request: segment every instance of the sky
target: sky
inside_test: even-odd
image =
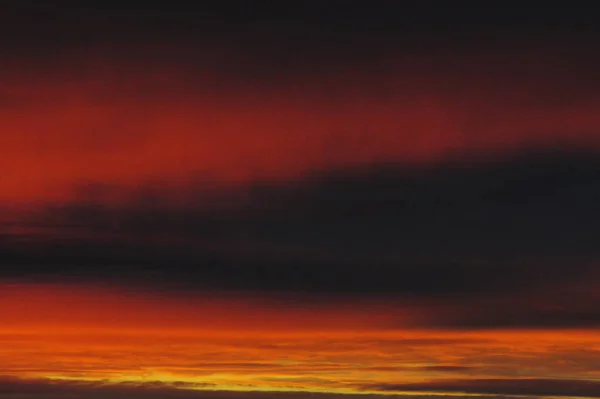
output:
[[[314,399],[379,398],[600,398],[600,255],[597,236],[600,231],[600,93],[597,15],[593,8],[439,4],[426,1],[238,1],[179,5],[62,5],[31,1],[8,6],[0,12],[0,330],[0,399],[97,398]]]

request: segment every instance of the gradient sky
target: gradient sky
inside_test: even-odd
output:
[[[225,399],[385,397],[434,398],[442,396],[506,398],[600,397],[600,246],[600,92],[597,13],[591,9],[438,5],[428,2],[326,0],[276,3],[257,0],[206,2],[192,6],[61,6],[34,1],[8,7],[0,13],[0,358],[0,398],[221,398]]]

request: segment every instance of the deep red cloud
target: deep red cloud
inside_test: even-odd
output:
[[[161,64],[99,55],[71,56],[41,68],[17,62],[5,72],[0,113],[0,166],[4,171],[0,191],[5,202],[43,202],[66,199],[76,185],[93,182],[132,187],[152,183],[165,188],[198,183],[221,184],[298,177],[308,172],[352,164],[404,161],[431,161],[466,151],[501,151],[505,149],[570,142],[595,147],[600,139],[599,99],[590,84],[593,73],[573,55],[562,57],[517,49],[513,52],[490,51],[478,56],[466,53],[451,57],[442,54],[414,60],[406,58],[355,65],[337,65],[307,75],[297,71],[284,72],[246,56],[236,58],[241,64],[237,74],[219,64],[202,67],[202,60],[186,63],[181,59]],[[251,72],[258,69],[263,74],[254,78]]]

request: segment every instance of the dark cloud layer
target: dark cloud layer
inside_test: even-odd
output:
[[[157,382],[108,384],[100,382],[89,382],[33,380],[23,380],[9,377],[0,380],[0,398],[10,398],[15,397],[31,399],[42,399],[59,397],[83,399],[92,398],[157,398],[188,398],[221,399],[256,398],[266,399],[286,397],[292,399],[305,397],[307,393],[281,392],[257,392],[199,391],[189,390],[193,386],[183,383],[161,383]],[[365,386],[361,388],[368,391],[379,391],[387,393],[404,392],[403,397],[411,398],[410,392],[425,392],[430,393],[425,395],[419,394],[420,398],[434,398],[437,392],[441,395],[449,393],[453,394],[480,395],[490,398],[506,398],[514,395],[525,396],[545,396],[600,397],[600,385],[596,381],[545,379],[476,379],[472,380],[445,380],[430,382]],[[334,399],[345,396],[338,394],[309,393],[311,397],[318,397]],[[363,398],[378,398],[383,396],[363,394]]]
[[[92,7],[85,5],[62,7],[37,1],[16,3],[6,8],[0,18],[1,47],[4,53],[42,57],[57,53],[83,51],[91,47],[102,46],[133,45],[148,44],[178,46],[182,52],[193,51],[194,47],[218,43],[233,48],[244,48],[280,64],[278,68],[298,66],[304,70],[315,63],[322,65],[377,58],[398,51],[415,55],[433,49],[448,51],[467,46],[485,47],[493,42],[510,42],[532,40],[566,47],[593,43],[599,34],[596,24],[597,12],[594,8],[558,7],[491,6],[435,5],[429,2],[411,2],[379,1],[366,6],[362,3],[335,0],[319,1],[300,1],[281,3],[262,1],[237,1],[214,1],[173,6],[147,4],[142,7],[106,4]]]
[[[366,387],[368,390],[377,389],[384,391],[403,391],[448,392],[463,393],[512,395],[590,397],[600,397],[600,383],[596,381],[549,379],[474,379],[472,380],[447,380],[419,383],[415,383]]]
[[[160,190],[144,190],[129,206],[115,207],[103,202],[103,190],[110,193],[111,187],[96,187],[71,205],[43,210],[20,235],[7,231],[1,243],[1,263],[12,266],[2,271],[4,277],[87,280],[100,278],[199,289],[303,292],[317,294],[379,294],[425,298],[478,298],[516,294],[512,300],[488,303],[499,311],[458,314],[447,323],[462,326],[557,326],[598,325],[600,314],[586,304],[593,299],[596,262],[598,257],[597,236],[600,229],[597,207],[600,196],[600,159],[594,151],[529,151],[492,162],[463,157],[453,162],[419,168],[399,165],[384,165],[327,173],[280,186],[261,186],[207,195],[201,191],[188,193],[189,198],[198,197],[197,206],[176,207],[160,196]],[[540,296],[543,306],[535,305],[537,292],[552,291]],[[582,281],[589,287],[584,290],[577,289]]]
[[[28,380],[10,377],[0,378],[0,398],[20,397],[25,398],[53,398],[57,397],[90,398],[184,398],[194,398],[199,396],[195,393],[181,389],[194,388],[190,384],[177,382],[171,383],[152,382],[142,383],[132,383],[106,384],[102,382],[90,382],[59,380]]]
[[[51,399],[58,398],[81,399],[194,399],[275,399],[283,398],[300,399],[308,395],[312,398],[335,399],[347,397],[347,395],[338,394],[291,392],[255,392],[207,391],[190,390],[192,384],[174,382],[170,383],[149,382],[145,383],[129,383],[109,384],[101,382],[91,382],[56,380],[52,381],[46,380],[27,380],[8,377],[0,378],[0,399],[7,399],[17,398],[24,399]],[[373,399],[385,397],[383,395],[367,394],[360,397],[366,399]],[[424,399],[434,398],[434,395],[417,396]],[[502,395],[492,399],[502,399]],[[402,396],[407,399],[412,396]]]
[[[564,34],[577,23],[593,22],[593,8],[547,6],[542,8],[505,5],[499,6],[478,6],[471,4],[467,6],[433,4],[429,2],[409,1],[401,3],[389,0],[378,1],[366,7],[362,3],[339,0],[313,1],[299,1],[283,3],[264,1],[249,2],[237,0],[223,1],[208,1],[203,3],[172,6],[147,4],[143,7],[108,4],[98,4],[93,7],[86,5],[72,5],[68,7],[59,7],[36,1],[16,3],[6,8],[5,13],[6,22],[27,20],[31,24],[45,20],[46,24],[36,27],[40,30],[56,25],[57,32],[61,21],[64,29],[71,27],[87,28],[91,32],[110,29],[114,32],[127,33],[135,37],[135,28],[144,28],[143,33],[154,32],[194,33],[226,31],[255,30],[262,26],[268,29],[292,30],[301,28],[309,32],[313,29],[318,29],[320,33],[352,32],[371,33],[401,32],[428,33],[468,32],[474,28],[484,32],[499,29],[521,31],[552,30],[561,27]],[[553,26],[551,22],[560,23],[559,27]],[[33,13],[32,4],[37,6]],[[451,22],[444,25],[440,22]]]
[[[59,259],[70,242],[90,246],[79,254],[76,247],[68,249],[74,259],[93,252],[95,246],[103,247],[104,256],[122,256],[132,262],[139,257],[145,261],[148,256],[134,251],[128,255],[126,246],[120,247],[116,243],[129,241],[131,250],[138,243],[156,242],[155,252],[164,247],[165,255],[173,256],[173,249],[191,259],[212,254],[245,262],[255,259],[264,264],[304,264],[308,269],[312,263],[330,264],[332,268],[356,268],[355,264],[369,262],[371,270],[402,269],[413,263],[434,265],[432,271],[454,273],[464,267],[476,276],[481,262],[488,264],[486,272],[493,274],[496,266],[508,274],[526,272],[520,269],[513,271],[506,264],[512,261],[542,262],[540,266],[547,277],[552,277],[562,267],[560,260],[594,259],[598,254],[596,236],[600,226],[596,205],[600,196],[600,159],[595,152],[550,152],[522,154],[499,162],[485,162],[463,158],[459,162],[421,168],[387,165],[332,172],[280,186],[258,186],[219,194],[217,189],[206,186],[186,193],[190,206],[179,208],[161,196],[160,186],[153,190],[141,190],[129,205],[115,206],[103,203],[103,190],[108,194],[117,188],[99,186],[79,198],[74,203],[45,210],[29,224],[22,225],[24,239],[35,240],[37,231],[40,236],[47,235],[48,241],[40,244],[40,251],[48,250]],[[13,261],[28,262],[15,253]],[[8,234],[6,244],[19,236]],[[29,251],[29,256],[35,260],[36,252]],[[570,265],[570,274],[578,268]]]

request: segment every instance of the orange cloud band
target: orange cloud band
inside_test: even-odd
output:
[[[483,384],[481,380],[525,378],[555,378],[587,381],[600,377],[597,353],[600,349],[600,336],[595,330],[549,330],[443,331],[431,329],[389,328],[389,319],[398,319],[398,313],[382,306],[354,304],[349,307],[320,305],[318,309],[299,302],[287,302],[284,306],[275,300],[208,295],[176,299],[170,296],[87,286],[5,285],[0,313],[3,323],[0,333],[2,374],[24,378],[62,380],[173,384],[194,389],[336,392],[342,393],[367,392],[402,390],[402,384],[415,393],[420,385],[424,394],[429,383],[434,391],[437,381],[451,393],[454,385],[464,390],[472,379],[474,392],[492,386],[496,391],[501,384]],[[452,379],[462,381],[453,385],[445,382]]]

